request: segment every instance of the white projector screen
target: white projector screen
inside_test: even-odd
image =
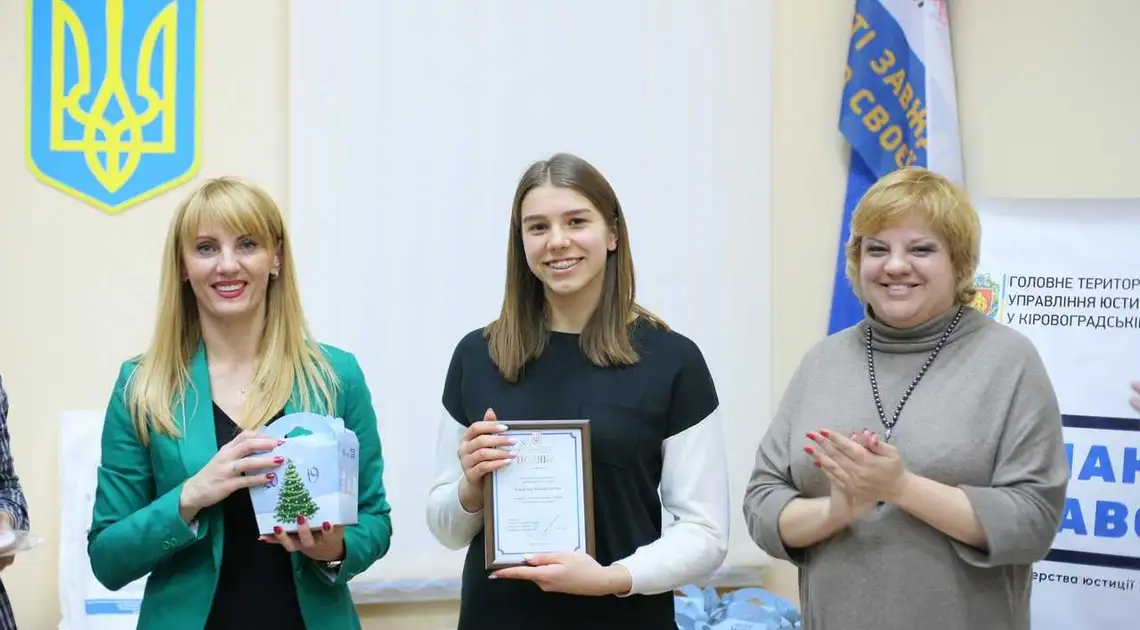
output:
[[[731,551],[717,583],[754,583],[767,559],[746,536],[740,504],[753,456],[771,413],[771,114],[770,69],[772,35],[770,2],[749,0],[522,2],[507,0],[398,2],[390,0],[295,0],[291,14],[290,186],[288,205],[303,300],[317,338],[357,354],[372,388],[386,463],[385,482],[393,508],[394,536],[390,553],[351,584],[360,603],[456,597],[463,553],[445,550],[426,530],[424,507],[431,476],[443,378],[456,341],[496,317],[502,299],[510,202],[518,178],[527,164],[560,151],[574,152],[598,166],[615,187],[629,222],[640,302],[701,345],[721,395],[733,505]]]

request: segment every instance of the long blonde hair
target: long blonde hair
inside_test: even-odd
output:
[[[653,326],[668,330],[667,324],[636,302],[634,267],[626,221],[616,194],[604,176],[583,158],[561,152],[546,160],[535,162],[523,173],[517,186],[512,207],[508,241],[506,285],[500,316],[484,329],[484,337],[489,343],[491,358],[502,376],[509,382],[516,382],[525,363],[542,355],[550,335],[543,282],[527,266],[522,237],[521,210],[523,201],[531,190],[547,184],[576,191],[590,201],[616,236],[617,248],[607,255],[600,300],[582,332],[579,343],[588,360],[600,367],[635,364],[640,358],[630,336],[631,323],[640,317]]]
[[[242,413],[236,424],[250,430],[266,424],[298,391],[300,408],[310,410],[317,396],[327,414],[335,408],[336,375],[312,337],[305,322],[284,221],[277,205],[261,188],[237,178],[225,177],[206,181],[178,206],[167,233],[162,262],[159,306],[153,336],[148,350],[140,356],[127,388],[127,407],[142,444],[149,443],[148,429],[174,438],[180,435],[172,406],[184,397],[190,380],[188,366],[201,341],[201,328],[196,299],[189,284],[183,280],[184,271],[183,254],[185,245],[193,242],[202,223],[216,223],[233,232],[248,235],[265,247],[278,247],[280,270],[267,287],[265,321],[254,369],[254,379]]]

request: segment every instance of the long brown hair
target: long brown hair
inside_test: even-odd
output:
[[[148,444],[148,429],[175,438],[180,433],[171,408],[173,399],[183,397],[190,382],[188,367],[202,337],[196,301],[191,288],[182,280],[184,243],[192,242],[201,223],[214,221],[237,233],[249,233],[257,243],[280,247],[280,272],[267,289],[265,327],[260,340],[252,391],[237,425],[250,430],[264,425],[298,390],[301,409],[335,409],[336,375],[310,334],[304,318],[293,265],[290,242],[280,210],[269,195],[255,185],[236,178],[226,177],[206,181],[179,205],[168,229],[162,262],[159,306],[153,336],[129,383],[126,404],[141,443]]]
[[[607,254],[602,291],[598,304],[582,331],[579,343],[588,360],[599,367],[634,364],[640,358],[630,338],[630,326],[639,317],[660,328],[667,329],[665,322],[636,303],[634,268],[626,222],[614,190],[602,174],[588,162],[574,155],[560,152],[548,159],[535,162],[521,176],[513,200],[508,240],[506,285],[500,316],[485,328],[484,336],[488,341],[492,360],[507,381],[516,382],[526,363],[540,356],[546,347],[550,334],[544,285],[527,264],[522,235],[521,214],[523,200],[532,189],[545,185],[571,189],[582,195],[599,211],[610,230],[616,235],[617,248]]]

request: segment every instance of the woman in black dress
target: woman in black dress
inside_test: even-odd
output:
[[[468,548],[463,574],[459,630],[571,629],[675,629],[672,589],[707,578],[724,560],[728,543],[729,499],[716,389],[699,347],[637,304],[627,225],[614,191],[600,173],[579,157],[560,154],[532,165],[521,178],[512,206],[505,299],[498,319],[469,333],[458,342],[445,380],[437,460],[438,473],[428,498],[428,524],[436,538],[450,549]],[[590,422],[596,554],[539,554],[525,566],[486,572],[484,559],[482,486],[487,473],[511,464],[506,438],[495,435],[515,420],[584,419]],[[662,507],[674,520],[662,530]]]

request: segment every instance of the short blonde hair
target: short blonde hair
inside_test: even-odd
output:
[[[909,167],[886,174],[869,188],[856,207],[851,222],[850,236],[846,245],[846,275],[855,293],[861,301],[865,301],[859,282],[862,240],[887,228],[914,219],[924,222],[946,243],[956,279],[955,301],[959,304],[971,304],[976,293],[975,276],[980,254],[981,226],[976,210],[963,190],[945,177],[923,167]]]

